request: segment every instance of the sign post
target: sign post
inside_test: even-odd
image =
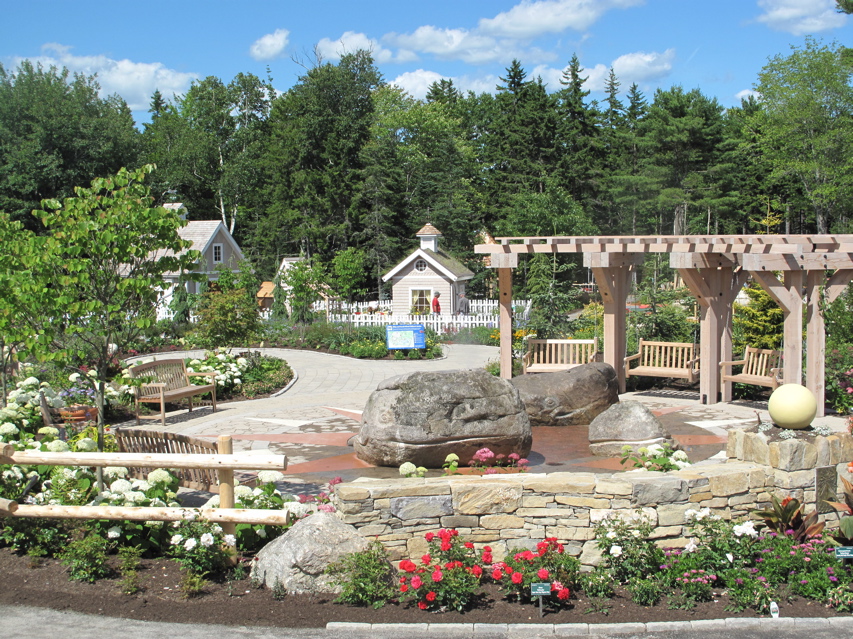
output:
[[[541,583],[531,583],[531,597],[539,597],[539,611],[540,617],[544,617],[544,596],[550,596],[551,590],[551,584],[547,582]]]

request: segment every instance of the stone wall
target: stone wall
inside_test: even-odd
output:
[[[423,535],[441,528],[454,528],[479,547],[489,544],[499,560],[510,547],[532,548],[545,537],[555,537],[586,565],[596,565],[600,559],[594,539],[594,524],[615,510],[630,513],[641,508],[655,524],[654,538],[660,546],[681,546],[686,544],[684,514],[687,510],[707,507],[728,520],[746,517],[752,510],[769,507],[771,494],[797,497],[813,507],[815,492],[813,470],[786,471],[759,464],[731,460],[727,463],[699,466],[675,472],[633,472],[606,474],[579,473],[517,474],[383,480],[362,479],[336,487],[334,500],[342,520],[355,526],[363,536],[380,539],[393,560],[420,556],[428,550]],[[839,464],[839,471],[846,471],[846,465]]]

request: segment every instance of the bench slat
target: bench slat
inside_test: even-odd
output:
[[[569,369],[595,360],[597,353],[597,338],[593,339],[528,339],[526,352],[523,359],[523,373],[554,372]]]

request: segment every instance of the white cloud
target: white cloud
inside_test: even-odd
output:
[[[773,30],[787,32],[797,36],[814,33],[840,27],[846,23],[846,15],[837,13],[835,0],[758,0],[758,4],[765,12],[756,18],[760,22],[765,24]]]
[[[747,89],[739,92],[735,94],[735,99],[742,100],[749,97],[753,97],[758,98],[760,94],[752,89]]]
[[[282,29],[277,29],[272,33],[264,35],[253,43],[250,48],[250,54],[253,59],[260,61],[271,60],[280,56],[285,49],[289,41],[290,30]]]
[[[148,63],[134,62],[128,59],[114,60],[103,55],[91,56],[75,56],[70,53],[71,47],[55,43],[49,43],[42,46],[44,55],[29,59],[34,63],[40,63],[44,66],[66,67],[73,73],[81,73],[87,75],[97,75],[97,80],[101,87],[101,97],[117,93],[122,97],[132,111],[147,110],[153,92],[158,88],[167,100],[174,94],[182,94],[188,89],[192,81],[198,78],[197,74],[180,72],[166,67],[160,62]],[[14,61],[16,66],[23,58],[18,58]]]
[[[560,82],[563,74],[563,69],[554,68],[547,65],[537,65],[532,71],[529,76],[530,80],[540,76],[548,92],[553,92],[563,88]]]
[[[338,60],[347,53],[353,53],[358,50],[366,50],[371,52],[375,62],[381,64],[395,62],[410,62],[418,59],[415,53],[406,49],[400,49],[396,55],[389,49],[382,47],[377,39],[369,38],[363,33],[358,33],[351,31],[347,31],[338,39],[334,41],[328,38],[321,39],[316,46],[317,51],[324,60]]]
[[[501,37],[524,38],[533,38],[546,33],[559,33],[569,28],[579,31],[585,30],[600,18],[603,14],[612,9],[622,9],[641,4],[646,0],[522,0],[519,4],[493,18],[484,18],[479,21],[479,28],[483,33]]]
[[[390,83],[400,87],[413,97],[424,100],[431,84],[446,77],[435,72],[422,69],[415,71],[403,73]],[[464,94],[472,90],[475,94],[486,93],[495,93],[496,87],[500,81],[497,75],[489,75],[475,77],[467,76],[459,76],[450,78],[457,90]]]
[[[389,33],[382,39],[386,41],[409,50],[431,54],[440,59],[457,59],[472,64],[482,64],[507,59],[514,54],[494,38],[480,35],[475,31],[464,29],[446,29],[427,25],[420,27],[410,34]]]
[[[622,55],[613,61],[612,66],[617,76],[623,84],[655,80],[666,76],[671,72],[676,53],[675,49],[671,48],[663,52],[638,52]]]

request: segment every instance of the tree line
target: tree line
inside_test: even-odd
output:
[[[636,84],[625,88],[611,69],[601,101],[592,100],[577,56],[569,61],[557,90],[551,91],[516,59],[505,71],[494,93],[463,93],[449,80],[439,80],[420,101],[385,81],[367,51],[356,51],[335,63],[317,62],[287,91],[278,95],[269,81],[242,72],[228,82],[212,76],[194,83],[185,95],[166,98],[156,91],[150,105],[151,121],[137,131],[127,105],[118,97],[99,98],[97,79],[23,62],[13,72],[0,67],[0,209],[25,226],[37,228],[31,211],[40,209],[42,200],[65,198],[95,177],[113,174],[122,166],[157,165],[149,180],[156,202],[184,201],[192,219],[222,219],[264,280],[272,278],[282,257],[301,254],[329,267],[346,250],[347,262],[364,265],[346,281],[354,289],[376,292],[380,277],[414,247],[414,233],[428,221],[444,232],[444,248],[475,270],[474,292],[489,276],[471,249],[483,230],[495,235],[576,235],[810,233],[848,232],[850,224],[853,93],[845,48],[808,39],[803,47],[771,58],[756,79],[757,97],[746,97],[738,107],[725,108],[698,88],[670,87],[646,96]]]

